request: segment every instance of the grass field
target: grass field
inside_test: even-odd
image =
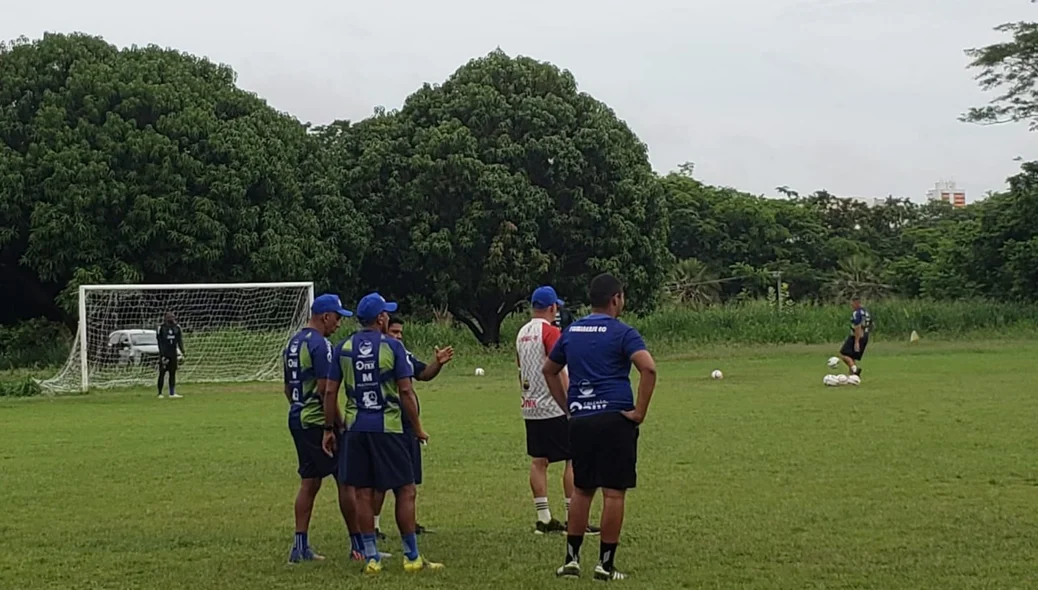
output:
[[[656,590],[670,588],[1034,588],[1038,535],[1038,432],[1037,341],[904,345],[873,342],[861,387],[824,388],[821,383],[830,346],[735,350],[670,357],[660,362],[660,384],[641,438],[639,488],[629,495],[628,516],[617,564],[634,577],[623,584]],[[487,377],[472,377],[473,363],[462,356],[437,382],[418,386],[430,442],[426,450],[426,483],[419,492],[419,520],[436,532],[419,539],[424,554],[447,563],[446,572],[408,577],[400,570],[399,549],[380,578],[366,581],[347,557],[348,546],[330,485],[320,494],[311,540],[330,560],[296,567],[285,564],[291,540],[291,505],[297,484],[292,446],[285,424],[285,404],[277,385],[183,386],[184,400],[155,400],[149,389],[53,399],[0,400],[0,589],[162,589],[497,588],[587,587],[592,581],[556,581],[551,573],[563,556],[563,538],[535,536],[514,370],[503,358],[487,368]],[[585,563],[597,559],[597,541],[585,543]],[[553,476],[552,508],[561,511],[557,477]],[[714,382],[707,377],[713,367],[725,370],[726,380]]]

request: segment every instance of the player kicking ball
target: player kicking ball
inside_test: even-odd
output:
[[[840,357],[847,366],[850,375],[861,376],[861,369],[857,364],[862,358],[869,340],[869,335],[872,325],[872,319],[868,310],[861,305],[860,297],[856,296],[852,298],[851,333],[845,341],[839,352]]]

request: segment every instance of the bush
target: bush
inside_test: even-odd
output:
[[[37,318],[9,326],[0,326],[0,371],[15,368],[59,366],[66,360],[72,341],[72,336],[64,325],[41,318]]]
[[[28,397],[42,395],[42,390],[35,380],[29,377],[24,377],[17,380],[12,380],[6,381],[0,380],[0,397]]]

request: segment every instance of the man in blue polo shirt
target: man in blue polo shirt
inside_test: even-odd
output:
[[[614,561],[623,520],[625,493],[636,486],[636,469],[638,428],[645,418],[656,381],[655,363],[638,331],[617,319],[625,306],[623,285],[610,274],[602,274],[592,280],[589,291],[592,314],[574,323],[565,331],[545,362],[543,372],[553,398],[570,416],[569,438],[575,490],[569,513],[566,560],[556,572],[558,576],[575,577],[580,575],[580,550],[587,527],[590,508],[596,490],[601,488],[603,495],[601,530],[600,561],[594,571],[594,578],[600,580],[620,580],[627,577],[614,569]],[[632,363],[640,375],[637,400],[635,401],[630,380]],[[569,369],[569,391],[563,389],[561,374],[564,367]]]
[[[412,572],[428,569],[442,569],[443,565],[430,562],[419,555],[415,527],[415,487],[409,436],[403,431],[403,418],[405,414],[413,427],[415,436],[420,442],[428,439],[419,419],[415,394],[412,384],[413,369],[401,342],[385,336],[389,321],[389,313],[396,311],[398,305],[387,301],[379,294],[373,293],[361,299],[355,312],[363,328],[337,346],[333,357],[325,403],[325,427],[335,428],[334,420],[328,416],[337,412],[337,397],[340,383],[346,387],[346,432],[339,465],[340,483],[355,489],[357,526],[362,537],[365,572],[374,574],[382,571],[381,556],[378,552],[373,513],[373,496],[376,491],[393,490],[396,498],[396,518],[403,541],[405,571]]]
[[[311,306],[311,317],[306,327],[292,336],[283,352],[284,392],[289,404],[288,424],[296,447],[301,484],[295,501],[295,540],[290,555],[290,563],[323,559],[308,544],[308,529],[316,497],[324,477],[337,473],[337,458],[326,454],[322,448],[322,428],[325,423],[323,399],[332,359],[332,348],[327,338],[338,329],[341,318],[353,315],[342,307],[339,297],[333,294],[324,294],[315,298]]]

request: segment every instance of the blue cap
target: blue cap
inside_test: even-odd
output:
[[[381,313],[386,312],[390,313],[395,312],[398,308],[397,303],[386,301],[379,293],[373,293],[363,297],[358,304],[357,309],[357,318],[363,321],[368,321],[376,319]]]
[[[330,313],[334,312],[343,317],[352,317],[353,313],[343,308],[339,296],[334,294],[323,294],[315,298],[311,306],[311,312],[315,315],[325,313]]]
[[[552,286],[541,286],[534,291],[531,298],[531,302],[534,308],[545,309],[553,305],[563,306],[564,302],[560,299]]]

